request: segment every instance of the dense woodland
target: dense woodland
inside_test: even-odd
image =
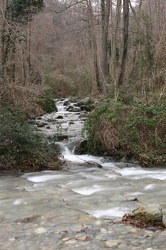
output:
[[[166,69],[166,0],[160,0],[93,0],[66,0],[62,1],[52,0],[1,0],[0,5],[0,97],[1,119],[8,111],[11,116],[11,107],[17,108],[17,112],[21,112],[21,116],[32,117],[43,114],[43,108],[41,104],[48,95],[54,98],[74,96],[80,97],[89,95],[103,100],[100,106],[85,127],[89,132],[89,151],[93,151],[92,148],[101,148],[109,154],[113,151],[115,155],[120,154],[139,156],[144,164],[148,163],[147,152],[151,152],[152,162],[156,162],[152,156],[157,153],[157,161],[164,163],[166,139],[165,111]],[[134,116],[139,118],[139,124],[129,116],[126,122],[119,121],[119,117],[132,112]],[[125,137],[118,131],[117,137],[117,126],[125,127]],[[105,132],[111,127],[112,134],[105,136]],[[140,134],[145,128],[149,133]],[[1,148],[1,158],[4,158],[4,152]],[[101,131],[101,123],[105,125]],[[131,153],[134,143],[135,150]],[[127,129],[133,131],[131,135]],[[4,148],[4,141],[0,146]],[[95,142],[90,139],[95,137]],[[116,137],[115,142],[111,139]]]

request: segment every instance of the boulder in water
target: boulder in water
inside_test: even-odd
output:
[[[83,99],[78,102],[78,104],[79,106],[84,105],[88,105],[93,103],[93,100],[89,97],[87,97]]]
[[[79,142],[76,146],[74,150],[74,154],[79,155],[86,154],[87,152],[87,140],[83,140]]]
[[[131,214],[125,215],[123,216],[122,221],[128,224],[132,224],[141,228],[146,227],[162,228],[166,228],[165,227],[163,223],[163,215],[161,207],[157,204],[156,203],[154,204],[143,204],[141,205],[137,208],[133,210]]]
[[[81,110],[81,111],[85,111],[89,112],[93,110],[95,107],[93,104],[91,105],[82,105],[80,106]]]
[[[103,166],[98,163],[92,161],[88,161],[79,165],[89,168],[90,166],[90,168],[94,167],[99,168],[103,168],[101,167]]]
[[[57,119],[63,119],[63,116],[60,115],[55,118]]]
[[[70,112],[80,112],[81,110],[81,108],[79,107],[74,106],[70,105],[71,106],[68,106],[66,110]]]

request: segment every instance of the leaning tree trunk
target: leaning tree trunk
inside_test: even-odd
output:
[[[128,37],[129,21],[129,6],[130,0],[123,0],[123,48],[122,59],[120,72],[118,82],[118,88],[121,89],[123,85],[125,72],[127,58],[128,46]]]

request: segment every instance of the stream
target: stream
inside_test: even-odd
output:
[[[130,225],[119,224],[114,222],[120,221],[123,215],[130,212],[142,203],[155,203],[160,204],[164,215],[164,222],[166,225],[166,169],[162,168],[143,168],[139,165],[122,161],[117,162],[108,157],[98,157],[90,155],[75,155],[74,150],[80,141],[81,135],[81,130],[86,119],[86,114],[84,111],[78,112],[69,112],[64,105],[65,99],[57,100],[58,112],[44,115],[36,119],[39,124],[45,125],[38,127],[39,132],[50,136],[61,134],[69,139],[58,143],[62,150],[62,159],[66,161],[61,171],[47,171],[31,173],[26,173],[19,176],[13,175],[0,175],[0,250],[58,250],[63,249],[96,250],[108,248],[112,249],[135,250],[166,250],[166,230],[162,231],[158,230],[136,228]],[[69,105],[77,105],[74,102]],[[97,167],[99,163],[102,168]]]

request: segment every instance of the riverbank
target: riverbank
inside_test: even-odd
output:
[[[119,159],[125,157],[127,161],[136,160],[144,167],[152,167],[162,165],[162,166],[166,165],[166,106],[164,98],[157,99],[153,98],[149,99],[149,101],[145,100],[134,101],[125,103],[125,101],[120,99],[118,100],[107,98],[102,101],[96,108],[85,124],[85,131],[87,131],[88,141],[88,152],[93,154],[113,156]]]
[[[137,228],[131,225],[117,224],[121,220],[124,215],[129,213],[141,204],[147,203],[149,204],[156,203],[160,205],[163,211],[163,220],[166,225],[166,202],[165,198],[166,178],[166,170],[162,168],[158,168],[146,169],[137,164],[120,161],[115,161],[109,157],[94,156],[86,154],[80,155],[74,154],[74,150],[76,146],[80,141],[82,127],[86,118],[84,112],[75,112],[67,111],[64,105],[65,100],[61,100],[57,102],[58,112],[47,114],[37,119],[37,124],[34,125],[38,132],[50,136],[65,135],[65,139],[57,144],[61,149],[61,159],[66,162],[62,167],[60,171],[43,171],[31,173],[23,173],[18,175],[11,173],[0,175],[0,201],[1,205],[0,216],[0,228],[1,232],[0,241],[0,249],[24,250],[31,249],[36,250],[40,249],[43,250],[78,249],[82,250],[89,249],[97,250],[111,248],[109,249],[134,250],[165,250],[166,230],[157,230],[150,228]]]

